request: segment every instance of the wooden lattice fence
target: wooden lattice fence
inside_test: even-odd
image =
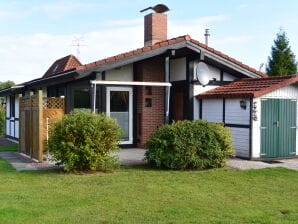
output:
[[[59,119],[64,115],[64,111],[65,105],[64,98],[58,98],[50,97],[52,98],[43,97],[42,90],[39,90],[37,94],[23,97],[20,97],[20,110],[19,147],[19,151],[26,154],[35,159],[41,162],[43,158],[45,150],[45,145],[44,145],[48,135],[49,127],[53,122]]]

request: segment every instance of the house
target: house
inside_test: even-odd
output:
[[[264,95],[250,95],[255,93],[255,89],[246,89],[248,94],[243,96],[240,91],[232,97],[228,95],[215,95],[216,91],[226,90],[249,79],[254,86],[254,80],[268,80],[268,89],[273,90],[272,95],[281,88],[289,88],[285,85],[287,79],[280,79],[283,84],[273,85],[273,81],[264,74],[192,38],[188,35],[167,39],[167,15],[163,12],[154,12],[144,16],[144,47],[87,64],[82,65],[75,56],[69,55],[54,62],[44,75],[40,78],[0,91],[0,95],[5,96],[7,104],[6,125],[6,137],[17,141],[19,137],[19,97],[42,90],[44,97],[63,97],[65,101],[65,112],[67,113],[74,109],[91,110],[96,113],[104,112],[109,116],[115,118],[123,129],[124,133],[121,145],[142,147],[156,128],[161,125],[176,120],[190,119],[188,120],[204,119],[214,122],[222,122],[232,130],[234,144],[238,156],[253,159],[262,157],[257,145],[263,143],[258,135],[258,127],[260,120],[253,122],[254,108],[260,113],[260,102],[264,98],[257,98]],[[297,91],[293,79],[289,78],[294,83],[288,84],[295,89],[291,93],[291,101]],[[237,117],[241,113],[245,118]],[[264,88],[260,83],[260,89]],[[257,114],[258,120],[261,115]]]

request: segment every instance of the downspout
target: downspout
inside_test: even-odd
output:
[[[92,113],[96,114],[95,113],[96,109],[96,83],[92,84],[91,84],[93,91],[93,104]]]
[[[166,86],[165,89],[165,123],[168,124],[169,122],[169,115],[170,99],[170,86]],[[167,82],[167,84],[170,80],[169,61],[169,57],[168,55],[165,59],[165,82]]]

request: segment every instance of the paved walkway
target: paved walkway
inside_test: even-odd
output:
[[[0,146],[5,146],[16,145],[18,144],[14,142],[5,138],[6,137],[0,137]]]
[[[290,169],[297,170],[298,172],[298,158],[292,159],[277,160],[273,163],[269,163],[260,161],[256,161],[244,160],[236,158],[230,158],[227,163],[227,167],[234,169],[244,170],[249,169],[258,169],[274,167],[282,167]],[[25,155],[14,152],[0,152],[0,157],[8,161],[15,169],[19,171],[24,170],[43,170],[54,169],[61,168],[57,166],[48,162],[39,163],[31,159]],[[146,150],[142,149],[134,148],[128,149],[123,149],[119,152],[115,154],[118,155],[121,165],[136,165],[145,164],[144,157]]]
[[[13,152],[0,152],[0,157],[1,157],[9,162],[17,171],[28,170],[41,170],[58,169],[62,167],[60,167],[55,165],[55,164],[45,161],[41,163],[38,162],[21,153]],[[135,148],[132,148],[128,149],[123,149],[119,152],[115,154],[118,155],[121,165],[136,165],[145,164],[144,157],[146,150],[142,149]]]
[[[265,162],[263,161],[257,161],[245,160],[237,158],[232,158],[228,160],[227,165],[227,166],[231,168],[243,170],[252,169],[259,169],[275,167],[282,167],[298,171],[298,158],[288,159],[277,160]]]
[[[17,171],[28,170],[44,170],[55,169],[59,168],[59,167],[55,165],[48,162],[44,162],[40,163],[34,160],[23,154],[15,152],[0,152],[0,157],[1,157],[9,162]]]

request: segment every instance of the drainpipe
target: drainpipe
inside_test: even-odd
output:
[[[170,104],[169,106],[170,102],[170,86],[166,86],[168,87],[165,87],[165,123],[168,124],[169,122],[169,110]],[[170,65],[169,61],[169,57],[168,55],[165,59],[165,82],[169,82],[170,80],[170,71],[169,67]]]
[[[93,90],[92,105],[93,103],[92,108],[92,113],[96,114],[95,113],[96,109],[96,84],[91,84],[91,87]]]

